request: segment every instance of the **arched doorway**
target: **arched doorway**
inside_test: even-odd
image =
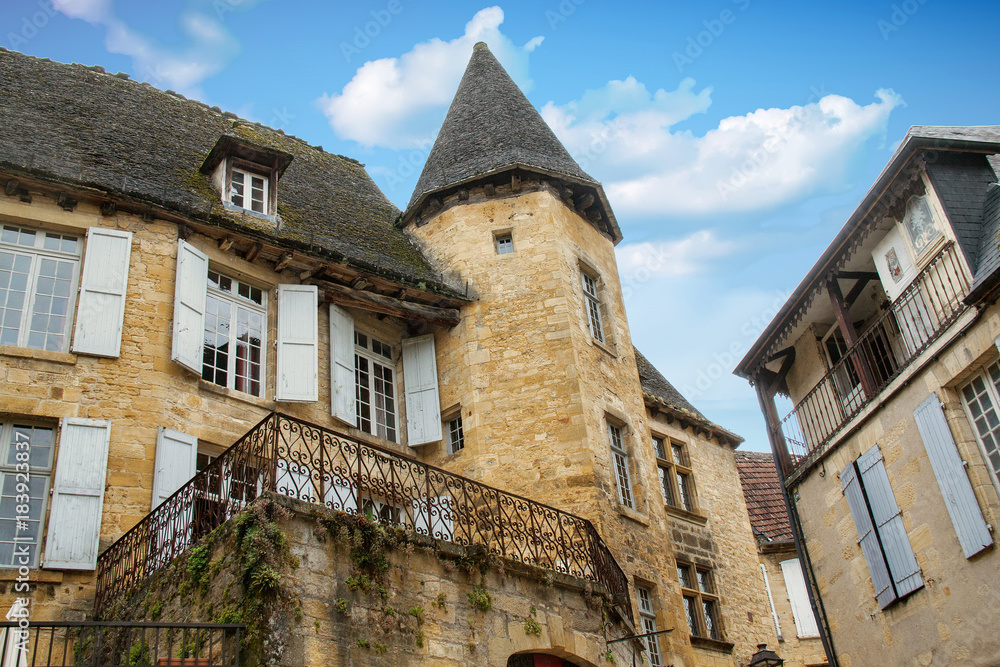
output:
[[[579,667],[587,663],[578,663],[553,655],[538,653],[523,653],[510,656],[507,662],[507,667]]]

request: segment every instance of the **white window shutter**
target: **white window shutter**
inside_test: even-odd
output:
[[[44,566],[48,568],[93,570],[96,566],[100,534],[110,434],[110,422],[75,418],[63,418],[61,425],[61,431],[46,543]]]
[[[331,303],[330,308],[330,352],[331,374],[331,408],[332,416],[352,426],[357,427],[356,389],[354,354],[354,321],[350,313]]]
[[[991,545],[993,541],[968,477],[937,395],[932,393],[914,412],[914,417],[926,449],[930,462],[965,556],[969,558]]]
[[[408,436],[408,445],[414,446],[442,440],[442,432],[435,347],[433,334],[402,340],[402,351]]]
[[[897,597],[902,597],[922,587],[923,582],[919,567],[914,556],[884,465],[881,452],[876,445],[858,459],[857,464],[874,523],[879,534],[889,570],[895,584]]]
[[[132,232],[96,227],[88,229],[85,257],[80,286],[80,292],[72,350],[77,353],[111,357],[118,357],[120,353],[132,238]]]
[[[151,509],[154,509],[190,480],[196,474],[197,454],[197,437],[161,427],[158,432]]]
[[[855,465],[852,461],[840,475],[843,493],[847,499],[853,520],[856,527],[859,542],[871,575],[876,598],[881,608],[884,608],[897,599],[885,560],[882,554],[860,482],[856,473]]]
[[[437,496],[439,497],[414,499],[412,503],[413,513],[413,524],[415,532],[439,539],[453,542],[454,532],[455,501],[449,496]]]
[[[318,400],[318,286],[286,284],[278,286],[277,386],[275,399],[280,401],[301,402],[313,402]]]
[[[799,559],[795,558],[783,561],[780,564],[785,585],[792,611],[798,638],[819,637],[818,626],[809,601],[808,591]]]
[[[172,359],[200,376],[202,372],[207,286],[208,256],[183,240],[178,240],[178,246],[175,291],[172,350]]]

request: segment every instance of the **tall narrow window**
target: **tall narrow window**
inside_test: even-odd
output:
[[[0,461],[0,478],[2,482],[2,493],[0,497],[0,567],[13,567],[24,564],[19,558],[19,549],[27,549],[30,567],[37,565],[41,526],[44,519],[53,456],[55,431],[53,427],[34,424],[29,421],[15,420],[0,424],[0,451],[3,457]],[[24,468],[18,469],[18,464],[28,463],[30,474],[25,474]]]
[[[357,422],[360,429],[365,432],[393,442],[397,441],[395,382],[395,367],[393,362],[392,347],[388,344],[361,332],[355,331],[355,366]]]
[[[623,440],[622,427],[608,421],[608,431],[620,502],[628,508],[634,508],[634,504],[631,485],[628,455]]]
[[[711,571],[709,569],[678,561],[677,566],[679,583],[682,589],[685,612],[691,635],[716,640],[723,640],[718,600]]]
[[[689,512],[695,512],[697,508],[695,500],[693,479],[686,449],[683,444],[665,439],[655,434],[652,438],[657,463],[659,479],[664,501],[667,506],[676,507]]]
[[[75,300],[81,243],[78,237],[5,225],[0,230],[0,344],[61,352],[68,349],[72,305]]]
[[[260,288],[252,286],[215,271],[209,270],[206,303],[202,378],[208,382],[256,396],[263,396],[264,341],[266,316],[266,293]]]
[[[657,633],[656,618],[652,600],[651,589],[637,584],[636,587],[638,604],[641,623],[641,634]],[[645,641],[650,667],[663,667],[662,659],[657,634],[645,638]]]
[[[584,271],[581,271],[582,282],[589,328],[592,338],[604,344],[605,340],[601,311],[601,304],[598,279]]]
[[[973,423],[980,446],[994,477],[994,482],[1000,491],[1000,414],[997,407],[1000,403],[1000,364],[993,363],[960,390],[969,419]]]
[[[449,447],[449,453],[453,454],[464,448],[464,434],[461,416],[460,414],[447,421],[447,428]]]
[[[231,173],[230,192],[230,203],[235,206],[266,215],[268,211],[268,177],[234,168]]]

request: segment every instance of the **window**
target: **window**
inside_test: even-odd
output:
[[[449,449],[449,453],[453,454],[464,448],[464,435],[461,416],[460,414],[447,421],[447,426]]]
[[[208,382],[256,396],[263,396],[264,378],[264,342],[266,315],[266,296],[263,290],[209,269],[205,315],[202,378]]]
[[[699,637],[723,641],[723,635],[719,610],[719,602],[714,585],[712,573],[709,569],[678,561],[677,566],[679,583],[682,589],[685,612],[691,635]]]
[[[848,465],[840,475],[842,490],[848,502],[858,535],[858,540],[870,572],[876,599],[882,609],[923,587],[923,580],[906,532],[883,461],[881,452],[876,445]]]
[[[655,613],[653,606],[651,590],[644,586],[637,584],[636,588],[641,627],[641,634],[656,633],[657,629]],[[648,657],[651,667],[662,667],[662,659],[657,635],[645,638]]]
[[[657,463],[660,485],[665,504],[672,507],[676,507],[691,512],[696,511],[693,480],[685,446],[679,443],[667,440],[659,436],[652,436]]]
[[[29,567],[37,566],[42,523],[44,515],[52,464],[55,439],[55,427],[35,424],[30,421],[16,420],[0,424],[0,448],[3,458],[0,462],[0,476],[2,480],[2,493],[0,497],[0,567],[14,567],[23,564],[17,547],[28,548]]]
[[[396,409],[396,399],[392,347],[386,343],[356,330],[354,334],[355,350],[355,371],[357,426],[363,431],[393,442],[397,442]]]
[[[1000,485],[1000,413],[996,410],[1000,402],[1000,364],[993,363],[961,389],[963,401],[969,418],[974,427],[980,445],[995,479]]]
[[[234,206],[266,215],[268,214],[268,176],[253,173],[232,167],[229,192],[229,202]]]
[[[601,311],[601,303],[599,289],[599,279],[589,274],[585,271],[581,271],[581,275],[585,301],[586,314],[588,319],[589,330],[593,339],[604,344],[605,340]]]
[[[380,499],[367,498],[363,500],[361,514],[383,524],[398,526],[402,527],[406,525],[406,514],[401,507]]]
[[[0,344],[53,351],[66,351],[69,346],[69,329],[79,267],[81,243],[79,237],[6,225],[0,231]]]
[[[512,237],[512,233],[508,232],[496,234],[495,237],[495,245],[497,254],[500,255],[512,254],[514,251]]]
[[[608,430],[614,469],[616,477],[620,502],[628,508],[634,508],[634,504],[631,485],[628,455],[625,448],[621,426],[608,422]]]

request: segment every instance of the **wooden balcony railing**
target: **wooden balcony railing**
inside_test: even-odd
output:
[[[810,455],[828,442],[842,426],[858,414],[873,400],[952,324],[968,307],[961,301],[968,294],[969,284],[955,242],[950,242],[941,250],[885,312],[860,334],[857,341],[781,422],[778,427],[796,468],[812,461]],[[865,392],[865,383],[873,386],[870,392]],[[862,378],[859,373],[868,373],[868,378]]]
[[[592,524],[588,520],[350,438],[326,428],[273,412],[101,554],[97,566],[96,618],[158,571],[267,490],[352,514],[370,514],[374,519],[464,546],[480,546],[493,555],[602,583],[631,620],[627,578]]]

